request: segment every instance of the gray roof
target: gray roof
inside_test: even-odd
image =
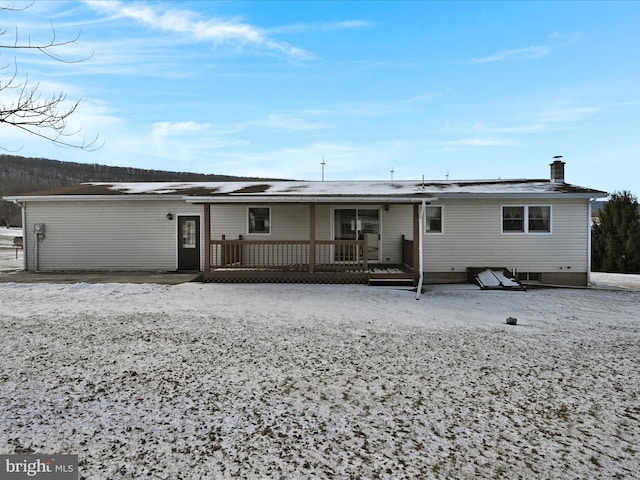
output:
[[[490,180],[406,181],[288,181],[236,182],[164,182],[86,183],[29,194],[4,197],[8,200],[27,201],[65,200],[101,198],[105,199],[112,198],[131,199],[135,198],[174,199],[179,198],[192,202],[238,202],[245,201],[314,202],[346,200],[355,201],[409,201],[413,202],[441,197],[457,198],[520,197],[553,198],[566,197],[598,198],[608,196],[607,192],[587,188],[565,183],[558,183],[545,179],[521,179],[507,180]]]

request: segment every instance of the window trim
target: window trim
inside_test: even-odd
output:
[[[424,210],[424,233],[428,235],[444,235],[444,205],[428,204]],[[427,230],[427,208],[434,207],[440,208],[440,220],[441,224],[440,227],[440,231]]]
[[[272,210],[271,206],[265,205],[248,205],[246,212],[246,227],[247,235],[261,235],[266,236],[271,235],[273,230],[272,217]],[[269,217],[268,218],[268,231],[264,232],[251,232],[250,226],[251,218],[251,209],[267,209]]]
[[[553,206],[550,204],[505,204],[500,206],[500,219],[501,233],[505,235],[551,235],[553,232]],[[533,230],[528,229],[530,220],[529,215],[529,211],[530,207],[544,207],[549,209],[549,231]],[[518,231],[504,230],[504,207],[513,207],[524,208],[523,226],[523,230]]]

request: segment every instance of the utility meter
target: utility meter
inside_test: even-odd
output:
[[[34,233],[38,234],[39,235],[44,235],[45,233],[45,224],[37,223],[35,224],[34,225]]]

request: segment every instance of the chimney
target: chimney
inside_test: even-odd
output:
[[[550,178],[551,182],[556,183],[564,183],[564,170],[565,162],[559,160],[563,156],[554,156],[554,162],[550,164],[551,169]]]

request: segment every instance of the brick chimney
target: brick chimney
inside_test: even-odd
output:
[[[562,156],[556,156],[554,162],[550,164],[551,169],[550,178],[551,182],[556,183],[564,183],[564,170],[565,162],[558,159]]]

